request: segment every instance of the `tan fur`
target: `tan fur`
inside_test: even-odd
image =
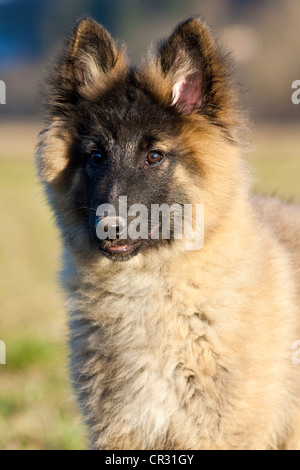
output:
[[[70,137],[63,123],[59,121],[55,121],[48,126],[39,136],[39,143],[37,159],[40,176],[42,180],[48,183],[52,183],[55,179],[66,167],[68,163],[68,153],[67,153]]]
[[[177,165],[172,184],[184,188],[192,204],[202,203],[205,207],[205,243],[201,251],[185,251],[185,240],[174,240],[171,245],[144,252],[123,263],[115,263],[103,257],[90,256],[77,247],[84,236],[85,221],[70,216],[73,192],[83,184],[82,171],[72,173],[72,185],[64,186],[65,159],[68,151],[65,143],[72,140],[64,123],[53,123],[42,136],[38,161],[41,176],[55,210],[65,216],[64,270],[61,279],[68,294],[68,308],[73,346],[72,366],[76,389],[89,429],[92,449],[300,449],[300,368],[292,362],[292,345],[300,336],[300,208],[282,203],[274,199],[252,197],[250,189],[253,178],[241,156],[243,144],[240,140],[241,116],[231,109],[236,95],[232,88],[223,90],[217,81],[215,94],[221,102],[220,112],[224,128],[212,125],[203,115],[195,113],[182,118],[182,126],[163,144],[165,149],[184,145],[188,160]],[[143,67],[138,76],[140,83],[151,84],[151,91],[165,104],[171,101],[175,80],[173,71],[164,74],[158,59],[148,65]],[[213,57],[217,53],[206,27],[191,21],[191,31],[198,31],[209,55]],[[223,67],[217,59],[213,67],[217,75]],[[71,233],[73,245],[67,242],[66,232]]]

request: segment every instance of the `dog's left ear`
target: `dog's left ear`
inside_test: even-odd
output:
[[[190,114],[201,109],[217,109],[224,105],[226,91],[228,87],[230,62],[220,49],[208,27],[204,21],[197,17],[192,18],[178,25],[169,38],[159,44],[157,52],[144,71],[145,75],[153,82],[155,92],[162,97],[165,105],[173,105],[183,114]]]

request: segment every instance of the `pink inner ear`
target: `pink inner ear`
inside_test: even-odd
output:
[[[195,109],[200,108],[202,103],[202,75],[198,72],[191,75],[185,77],[176,83],[173,89],[173,105],[179,105],[186,114],[190,113]]]

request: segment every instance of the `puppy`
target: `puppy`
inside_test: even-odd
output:
[[[45,88],[47,125],[39,137],[37,167],[61,234],[64,248],[62,282],[68,297],[72,377],[76,394],[88,427],[92,449],[248,449],[300,449],[299,401],[300,393],[300,370],[292,361],[293,343],[300,338],[300,208],[272,199],[251,196],[252,177],[243,158],[245,121],[240,104],[231,58],[218,44],[205,22],[196,16],[177,26],[169,38],[161,42],[139,69],[131,67],[124,48],[117,45],[106,30],[91,19],[84,19],[78,23],[51,72]],[[204,207],[204,222],[196,230],[203,232],[203,241],[198,248],[188,249],[188,234],[178,235],[178,218],[186,206],[193,208],[190,228],[196,226],[195,208]],[[177,207],[169,216],[169,237],[163,237],[161,212],[155,223],[150,221],[153,208],[159,209]],[[137,206],[145,208],[148,215],[138,221],[146,230],[140,236],[132,209]],[[120,201],[129,207],[127,222],[120,213]],[[137,237],[123,229],[135,220]],[[100,225],[108,237],[98,237]]]

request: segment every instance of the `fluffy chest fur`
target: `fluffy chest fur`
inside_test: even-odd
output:
[[[220,415],[215,412],[212,420],[208,409],[221,410],[224,405],[223,393],[231,380],[228,371],[228,365],[222,353],[222,346],[209,315],[210,306],[195,284],[185,279],[175,289],[166,272],[158,273],[143,271],[111,275],[109,282],[99,280],[99,287],[93,286],[94,294],[85,287],[81,291],[71,313],[72,343],[76,355],[75,364],[81,363],[84,371],[84,402],[88,401],[85,395],[90,385],[96,391],[91,401],[91,407],[96,407],[101,418],[101,440],[109,427],[118,428],[118,439],[128,439],[132,431],[139,436],[139,447],[154,448],[158,446],[174,447],[176,439],[176,423],[180,424],[181,431],[190,440],[188,429],[192,424],[197,409],[197,426],[203,426],[206,434],[215,434],[220,424]],[[79,373],[82,379],[82,369]]]

